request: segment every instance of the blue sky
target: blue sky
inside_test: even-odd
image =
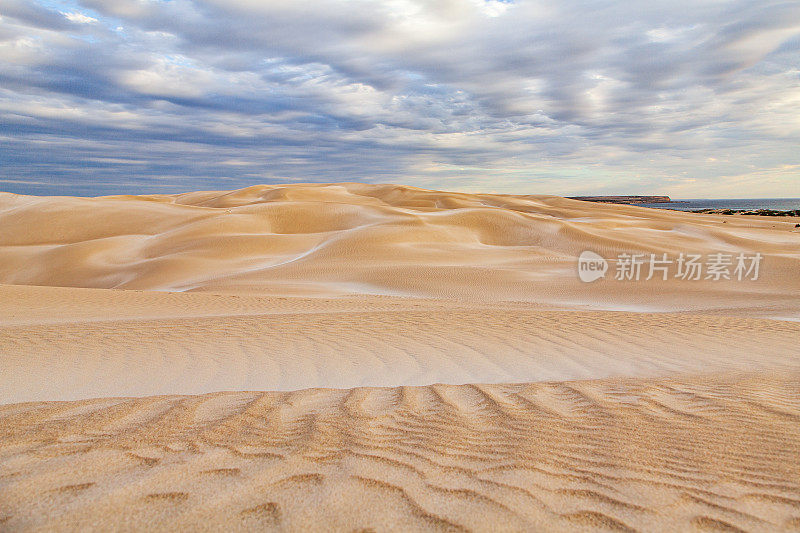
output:
[[[353,181],[402,183],[426,188],[536,194],[667,194],[677,197],[800,197],[800,4],[796,2],[697,0],[664,2],[424,0],[278,2],[266,0],[120,0],[46,1],[4,0],[0,5],[0,191],[94,194],[230,189],[259,183]]]

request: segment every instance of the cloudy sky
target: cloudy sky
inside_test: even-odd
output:
[[[35,193],[95,194],[237,188],[257,183],[354,181],[403,183],[423,187],[472,191],[563,194],[668,194],[680,198],[800,197],[800,1],[674,0],[667,2],[440,0],[79,0],[1,0],[0,5],[0,190]]]

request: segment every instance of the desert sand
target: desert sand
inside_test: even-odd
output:
[[[0,196],[0,530],[195,530],[382,531],[391,530],[653,530],[764,531],[800,529],[800,234],[789,219],[692,214],[547,197],[439,192],[400,186],[351,184],[259,186],[238,191],[96,198]],[[603,280],[585,284],[577,278],[576,257],[585,249],[609,258],[621,253],[763,254],[758,280],[614,280],[611,270]]]

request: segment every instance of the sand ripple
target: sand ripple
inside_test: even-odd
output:
[[[0,406],[0,518],[7,530],[126,528],[143,523],[153,530],[390,530],[625,530],[773,531],[797,529],[800,510],[800,374],[738,375],[672,379],[629,379],[521,384],[303,390],[289,393],[244,392]]]
[[[555,197],[452,193],[389,185],[336,184],[250,187],[239,191],[95,198],[41,198],[0,193],[0,531],[266,530],[303,531],[574,531],[765,531],[800,530],[800,231],[789,220],[691,214],[580,202]],[[586,249],[610,258],[619,253],[763,253],[761,277],[755,282],[661,281],[580,283],[575,258]]]
[[[5,313],[9,324],[0,326],[0,365],[3,369],[0,403],[42,400],[71,400],[109,396],[145,396],[161,394],[196,394],[226,390],[290,390],[319,387],[427,385],[432,383],[513,382],[589,379],[620,376],[649,377],[737,370],[800,370],[800,323],[749,318],[689,314],[563,311],[538,310],[522,304],[493,305],[454,301],[356,298],[350,300],[247,298],[201,294],[156,294],[143,292],[0,286],[0,321]]]

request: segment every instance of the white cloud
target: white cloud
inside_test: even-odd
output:
[[[130,0],[81,0],[81,10],[59,13],[34,2],[7,0],[0,7],[0,125],[15,135],[0,140],[0,164],[9,175],[61,179],[120,179],[144,186],[161,175],[185,176],[187,190],[224,178],[245,186],[256,175],[320,181],[354,179],[472,187],[521,192],[668,192],[680,182],[683,191],[731,191],[724,182],[734,175],[758,188],[760,168],[769,169],[770,184],[800,197],[796,143],[800,130],[796,107],[800,84],[795,61],[800,49],[800,8],[781,2],[679,0],[656,4],[578,0],[558,2],[475,0],[327,0],[288,2],[257,0],[173,0],[169,2]],[[140,167],[113,165],[121,150],[126,158],[146,162]]]
[[[95,23],[99,21],[97,19],[78,12],[71,12],[65,13],[61,13],[71,22],[86,24]]]

